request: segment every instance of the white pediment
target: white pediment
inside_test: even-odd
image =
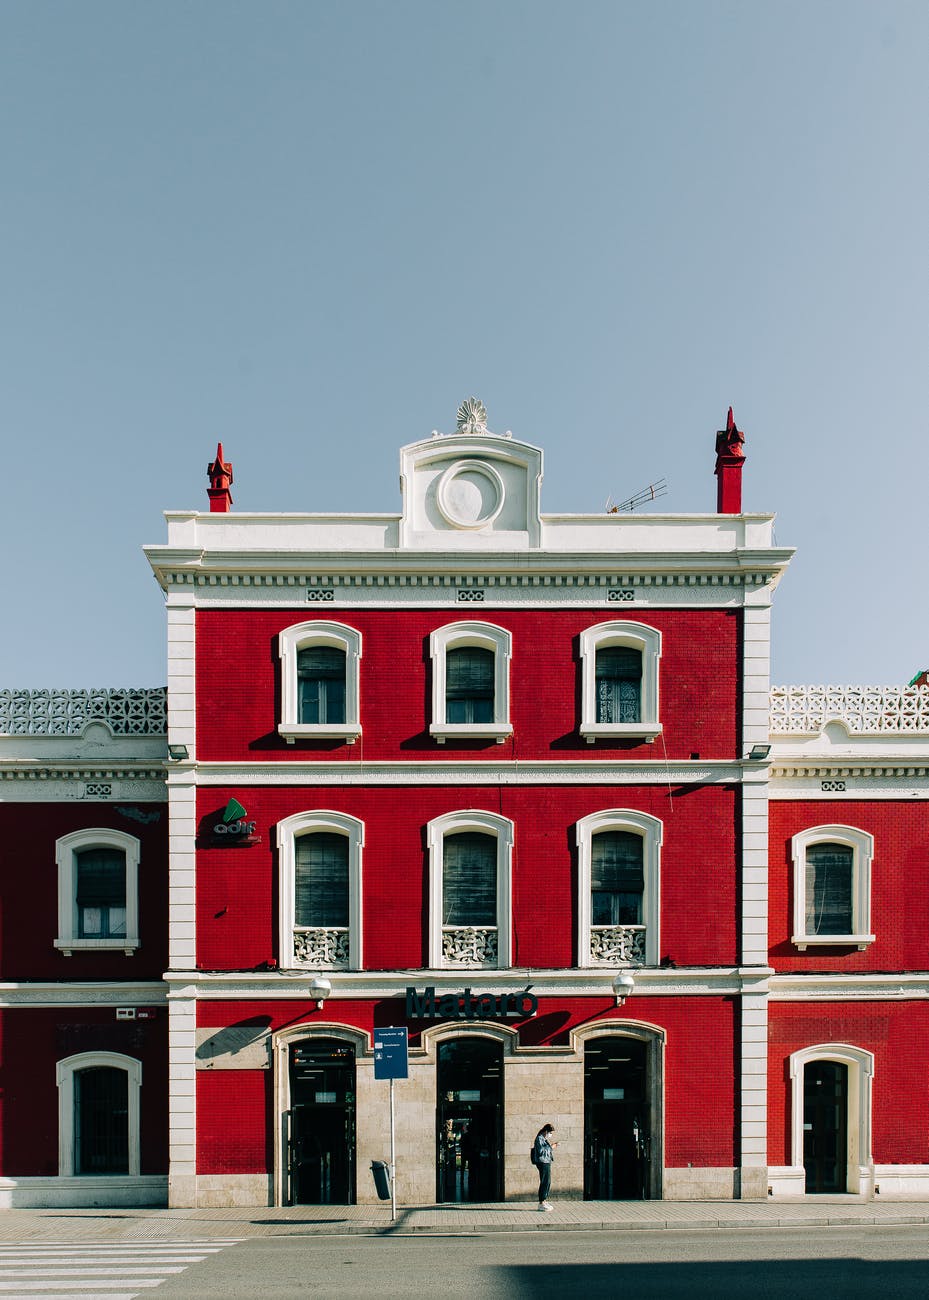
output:
[[[537,547],[541,542],[540,499],[543,453],[537,448],[506,436],[460,430],[449,436],[437,435],[401,449],[401,486],[403,505],[400,533],[400,546],[442,550],[501,550]]]

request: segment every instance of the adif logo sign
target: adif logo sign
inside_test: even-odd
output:
[[[223,813],[222,821],[213,826],[214,834],[228,836],[249,836],[254,835],[256,822],[247,820],[247,812],[243,805],[233,797],[229,801]]]

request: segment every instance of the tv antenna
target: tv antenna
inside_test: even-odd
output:
[[[606,513],[611,514],[631,512],[639,507],[666,495],[668,491],[668,486],[665,479],[661,478],[620,503],[614,503],[612,495],[608,497],[605,507]]]

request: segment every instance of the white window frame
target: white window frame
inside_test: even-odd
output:
[[[104,1052],[88,1052],[73,1055],[56,1062],[56,1072],[59,1100],[59,1176],[78,1179],[93,1178],[116,1179],[139,1176],[141,1164],[140,1153],[140,1094],[142,1079],[142,1063],[138,1060],[118,1053]],[[75,1153],[74,1109],[74,1074],[86,1069],[99,1067],[122,1069],[128,1074],[128,1174],[77,1174],[74,1167]]]
[[[795,1052],[789,1056],[789,1073],[791,1088],[791,1167],[803,1176],[804,1170],[804,1072],[806,1065],[820,1059],[844,1064],[848,1067],[847,1121],[847,1146],[846,1155],[847,1183],[845,1191],[850,1194],[859,1194],[873,1186],[872,1123],[872,1085],[874,1070],[874,1055],[869,1051],[844,1043],[830,1043],[810,1046]]]
[[[660,853],[663,835],[663,823],[650,815],[633,810],[620,808],[595,812],[576,822],[576,840],[578,853],[577,964],[579,968],[595,968],[590,956],[591,918],[592,841],[595,835],[611,831],[626,831],[639,835],[643,842],[643,876],[642,923],[645,927],[645,966],[657,966],[660,958]]]
[[[362,857],[364,842],[364,823],[355,817],[331,810],[320,809],[298,813],[279,822],[277,828],[279,871],[279,964],[282,970],[303,972],[345,968],[317,966],[298,961],[294,951],[296,842],[303,835],[321,832],[337,833],[348,839],[349,896],[349,939],[348,970],[362,969],[363,952],[362,919]]]
[[[492,739],[502,744],[513,730],[510,720],[509,673],[512,639],[508,631],[494,624],[472,621],[447,625],[432,632],[430,639],[430,654],[432,662],[432,722],[428,730],[440,745],[455,739]],[[494,656],[494,703],[493,721],[489,723],[451,723],[446,720],[446,656],[450,650],[471,646],[490,650]]]
[[[862,951],[876,939],[871,931],[871,870],[874,848],[874,836],[859,829],[844,825],[823,825],[806,829],[792,837],[794,911],[792,944],[801,952],[809,946],[826,947],[855,946]],[[853,850],[852,877],[852,933],[841,935],[807,934],[806,929],[806,854],[810,847],[826,842],[840,844]]]
[[[360,662],[362,655],[362,636],[358,630],[338,622],[313,619],[285,629],[279,634],[278,647],[282,667],[281,684],[281,719],[277,729],[280,736],[290,745],[299,740],[339,740],[352,745],[362,734],[360,715]],[[345,723],[300,723],[298,712],[298,652],[317,644],[340,649],[345,654]]]
[[[86,828],[60,837],[56,842],[56,859],[58,879],[58,935],[53,944],[65,957],[77,950],[119,950],[130,956],[140,947],[139,927],[138,873],[140,858],[140,841],[130,834],[109,828]],[[118,938],[81,937],[77,904],[77,853],[90,848],[110,848],[124,853],[126,869],[126,935]]]
[[[442,953],[443,929],[444,843],[446,836],[469,831],[482,833],[495,837],[497,848],[496,871],[497,899],[497,969],[508,969],[512,963],[512,857],[514,838],[514,823],[505,817],[482,810],[469,809],[451,812],[434,819],[427,824],[427,846],[429,857],[429,916],[428,961],[431,969],[466,969],[461,967],[445,966]]]
[[[599,740],[620,739],[640,739],[650,743],[662,733],[662,726],[659,720],[659,664],[661,653],[661,633],[656,629],[634,621],[614,620],[584,629],[579,636],[582,680],[580,733],[589,744]],[[638,650],[641,654],[642,670],[640,711],[642,721],[605,723],[596,721],[596,656],[599,648],[623,646]]]

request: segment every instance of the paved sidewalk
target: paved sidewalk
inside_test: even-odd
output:
[[[609,1231],[747,1229],[790,1227],[929,1224],[929,1200],[864,1201],[851,1197],[818,1197],[813,1200],[753,1202],[613,1202],[555,1201],[553,1213],[539,1213],[534,1203],[512,1201],[505,1204],[400,1206],[396,1223],[391,1224],[389,1204],[373,1206],[307,1206],[280,1208],[190,1209],[152,1209],[118,1208],[19,1210],[0,1211],[0,1243],[50,1241],[57,1242],[232,1238],[275,1235],[365,1234],[372,1235],[464,1235],[502,1232],[604,1230]]]

